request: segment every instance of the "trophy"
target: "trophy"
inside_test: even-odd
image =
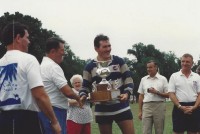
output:
[[[101,77],[102,79],[103,80],[99,83],[93,82],[92,87],[93,85],[93,89],[91,93],[90,92],[90,97],[91,101],[96,102],[106,102],[116,100],[118,99],[120,94],[120,90],[118,88],[117,90],[119,83],[118,85],[118,80],[110,81],[112,80],[107,81],[106,78],[106,77],[110,75],[111,72],[108,66],[109,61],[103,62],[102,61],[100,62],[101,61],[97,62],[97,71],[96,69],[97,76]]]

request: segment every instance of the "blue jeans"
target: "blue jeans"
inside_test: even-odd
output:
[[[57,120],[58,120],[62,130],[61,134],[67,134],[66,129],[66,121],[67,111],[66,109],[62,109],[55,107],[53,107],[54,112],[57,118]],[[53,129],[52,131],[51,125],[49,120],[45,115],[43,112],[39,112],[39,114],[38,114],[40,119],[43,124],[44,130],[45,130],[45,134],[53,134]]]

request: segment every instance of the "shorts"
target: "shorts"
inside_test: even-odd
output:
[[[173,131],[178,133],[179,132],[189,131],[190,132],[197,132],[198,130],[199,118],[200,114],[200,110],[199,108],[194,111],[193,112],[193,113],[189,115],[190,114],[184,114],[184,112],[179,109],[175,106],[174,107],[172,113],[173,129]],[[183,106],[192,106],[196,103],[195,102],[183,103],[182,101],[180,104]]]
[[[100,116],[95,116],[96,123],[101,124],[112,124],[113,121],[118,122],[120,122],[126,120],[132,120],[133,118],[133,116],[131,110],[130,109],[128,110],[123,112],[115,115]]]

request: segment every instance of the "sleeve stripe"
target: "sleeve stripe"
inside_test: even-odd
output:
[[[88,80],[86,81],[91,81],[91,74],[87,71],[84,70],[83,73],[83,79]]]
[[[127,65],[128,64],[123,64],[121,67],[121,73],[123,74],[127,71],[129,71],[129,69]]]

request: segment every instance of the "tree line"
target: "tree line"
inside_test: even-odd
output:
[[[180,69],[180,58],[178,58],[172,51],[165,53],[167,52],[161,52],[160,50],[156,49],[154,45],[150,44],[146,45],[142,43],[138,43],[131,46],[133,47],[127,50],[127,54],[132,55],[136,58],[131,59],[124,57],[124,59],[131,71],[134,82],[134,94],[137,94],[137,90],[141,79],[143,76],[147,75],[146,68],[146,63],[150,60],[155,60],[158,64],[160,74],[164,75],[168,80],[172,74]],[[54,31],[42,28],[42,22],[36,18],[32,17],[29,15],[24,15],[18,12],[13,13],[15,14],[11,14],[8,12],[4,13],[0,18],[0,31],[3,31],[2,30],[6,24],[16,21],[16,22],[20,22],[28,26],[29,27],[30,41],[31,43],[29,47],[29,53],[35,56],[40,63],[41,63],[43,56],[45,56],[45,44],[46,40],[50,37],[60,37]],[[64,59],[62,64],[60,65],[63,70],[65,74],[66,79],[69,81],[69,80],[73,74],[82,74],[85,64],[91,59],[85,60],[83,60],[74,54],[70,48],[70,45],[66,43],[65,50],[67,54]],[[0,59],[6,52],[6,48],[5,47],[1,42],[2,42],[0,37]],[[195,71],[198,65],[200,65],[200,60],[199,60],[195,63],[193,67],[193,71]]]
[[[30,44],[28,52],[36,57],[39,62],[40,64],[44,55],[45,57],[45,43],[48,38],[53,37],[59,37],[54,31],[42,28],[42,22],[36,18],[32,17],[28,15],[24,15],[18,12],[15,12],[15,14],[11,14],[7,12],[2,16],[0,18],[0,32],[4,28],[6,24],[13,22],[20,22],[23,24],[27,25],[29,29],[30,38],[29,38],[31,43]],[[67,54],[68,55],[64,57],[64,62],[60,65],[62,68],[65,74],[66,79],[69,81],[73,74],[77,73],[78,74],[82,74],[83,69],[86,61],[84,60],[82,60],[78,57],[71,51],[70,46],[66,43],[65,47],[65,51]],[[0,58],[6,53],[6,49],[2,42],[0,37]]]

